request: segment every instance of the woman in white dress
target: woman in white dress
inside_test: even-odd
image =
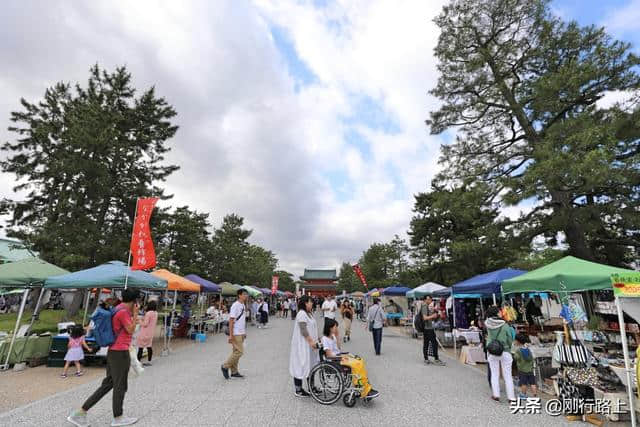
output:
[[[303,389],[303,379],[307,378],[312,368],[319,362],[318,345],[318,334],[316,322],[312,313],[313,303],[309,296],[304,296],[299,300],[298,307],[298,312],[296,316],[291,344],[291,348],[289,369],[290,373],[294,379],[295,393],[296,397],[308,397],[309,393]]]

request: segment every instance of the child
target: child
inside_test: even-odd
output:
[[[76,367],[76,376],[82,376],[83,372],[81,369],[80,361],[84,359],[84,355],[83,348],[90,352],[91,350],[86,343],[83,336],[84,334],[84,329],[79,326],[74,326],[71,330],[68,345],[68,350],[64,358],[65,364],[61,378],[67,378],[67,372],[71,361],[74,362]]]
[[[537,391],[536,380],[533,371],[533,355],[528,347],[529,339],[525,334],[517,334],[515,338],[515,344],[513,351],[513,357],[518,370],[520,393],[519,397],[523,399],[527,399],[527,386],[530,386],[532,392],[534,397],[537,397]]]

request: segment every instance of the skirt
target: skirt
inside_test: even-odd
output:
[[[69,349],[68,350],[64,358],[65,361],[79,361],[84,359],[84,353],[82,347],[73,347]]]

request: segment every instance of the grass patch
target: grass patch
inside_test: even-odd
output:
[[[34,324],[32,330],[33,333],[53,332],[57,332],[57,324],[62,321],[66,312],[65,310],[44,310],[40,312],[39,319]],[[9,314],[0,314],[0,331],[3,331],[13,333],[17,317],[17,313],[11,313]],[[33,312],[29,310],[25,310],[21,321],[21,325],[29,323]],[[78,324],[82,323],[82,317],[83,313],[82,312],[72,318],[71,320]]]

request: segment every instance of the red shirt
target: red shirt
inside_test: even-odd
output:
[[[132,338],[132,334],[128,333],[125,329],[126,326],[130,325],[133,321],[132,315],[127,306],[123,303],[119,304],[114,310],[119,310],[112,318],[112,327],[117,340],[108,348],[111,350],[123,350],[128,351]]]

